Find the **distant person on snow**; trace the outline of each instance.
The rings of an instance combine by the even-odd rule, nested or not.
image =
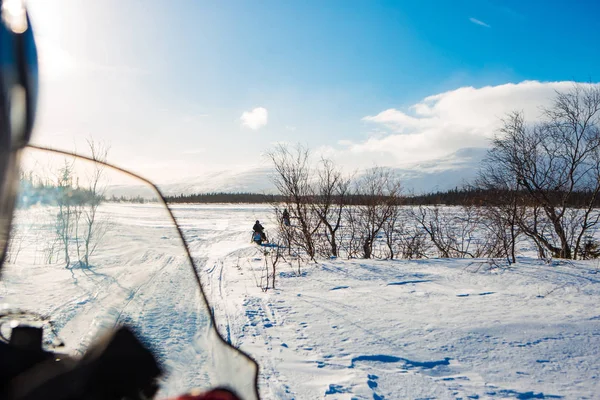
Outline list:
[[[265,241],[266,241],[266,236],[264,232],[264,228],[260,223],[257,219],[253,227],[253,231],[260,234],[262,240]]]
[[[285,226],[290,226],[290,217],[289,213],[287,209],[284,209],[283,213],[282,214],[282,219]]]

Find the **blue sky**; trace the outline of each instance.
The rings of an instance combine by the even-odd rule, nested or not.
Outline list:
[[[52,146],[83,151],[83,139],[90,136],[111,143],[111,160],[159,181],[198,173],[210,169],[248,168],[265,161],[260,155],[276,141],[302,142],[351,166],[412,163],[443,157],[465,146],[484,146],[500,116],[513,107],[534,110],[551,96],[558,83],[534,85],[526,82],[597,81],[600,52],[597,42],[600,5],[597,1],[247,1],[126,0],[122,1],[28,0],[34,28],[39,37],[42,67],[40,116],[35,140]],[[419,114],[417,104],[429,104],[435,112]],[[474,105],[490,105],[475,116],[468,112]],[[421,122],[406,125],[405,116],[417,117]],[[452,121],[452,135],[440,130]],[[243,112],[252,122],[244,124]],[[479,126],[471,122],[481,116]]]

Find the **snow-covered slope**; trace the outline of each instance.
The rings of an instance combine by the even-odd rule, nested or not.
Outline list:
[[[164,194],[169,195],[208,193],[220,192],[231,193],[249,193],[274,194],[276,191],[271,180],[272,169],[267,168],[259,168],[240,172],[230,171],[224,171],[205,173],[199,176],[177,180],[173,182],[157,185]],[[107,188],[107,196],[126,197],[138,197],[136,196],[148,197],[148,187],[141,185],[137,186],[125,185],[112,185]]]
[[[405,192],[418,194],[427,193],[434,191],[443,191],[460,187],[474,179],[477,175],[481,162],[487,153],[487,149],[483,148],[465,148],[456,152],[449,156],[432,161],[412,165],[409,167],[395,169],[397,173],[401,178]]]
[[[162,190],[169,194],[189,194],[219,192],[233,193],[244,192],[272,194],[277,192],[271,180],[273,170],[269,168],[257,168],[245,171],[225,171],[206,173],[196,177],[183,179],[173,183],[159,185]]]

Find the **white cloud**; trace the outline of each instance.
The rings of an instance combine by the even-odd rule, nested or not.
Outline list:
[[[557,90],[562,91],[572,89],[573,82],[550,82],[526,81],[516,84],[508,84],[478,88],[465,87],[428,97],[404,110],[391,108],[371,116],[366,116],[362,120],[367,123],[368,132],[373,132],[373,128],[380,128],[376,135],[371,135],[363,141],[338,140],[337,157],[340,162],[350,162],[357,167],[374,164],[398,166],[439,159],[466,147],[488,147],[491,139],[500,126],[502,117],[514,110],[523,111],[527,119],[532,120],[541,116],[540,107],[549,105]]]
[[[250,111],[244,112],[241,117],[242,125],[247,127],[253,130],[256,130],[262,127],[267,125],[268,119],[268,110],[262,107],[257,107]]]
[[[470,17],[472,18],[469,18],[470,21],[475,24],[486,27],[486,28],[490,28],[492,27],[488,24],[480,20]]]

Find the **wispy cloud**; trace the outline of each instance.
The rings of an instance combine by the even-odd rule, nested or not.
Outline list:
[[[268,119],[268,110],[262,107],[257,107],[250,111],[244,112],[241,117],[242,125],[247,127],[253,130],[257,130],[263,126],[267,125]]]
[[[488,24],[482,21],[472,17],[468,19],[475,24],[486,27],[486,28],[490,28],[492,27]]]

